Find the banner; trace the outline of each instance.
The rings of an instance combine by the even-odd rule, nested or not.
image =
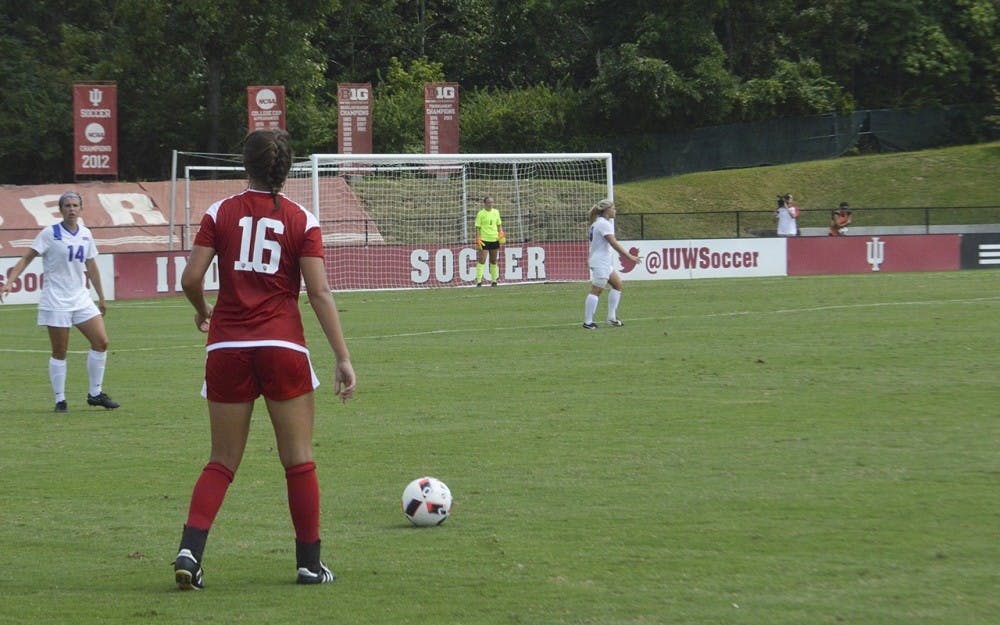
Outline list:
[[[954,234],[922,235],[845,236],[837,237],[788,237],[788,275],[823,275],[886,272],[950,271],[960,269],[960,249],[962,235]]]
[[[615,254],[613,267],[626,280],[652,280],[743,277],[783,276],[786,272],[786,243],[784,239],[766,238],[754,239],[657,240],[619,241],[625,249],[641,257],[640,263],[634,263]]]
[[[74,84],[73,91],[74,126],[74,176],[110,176],[117,177],[117,112],[116,108],[117,88],[114,83],[106,84]]]
[[[425,154],[457,154],[459,150],[459,88],[458,83],[426,83],[424,96],[425,110]]]
[[[12,281],[10,292],[4,299],[4,304],[37,304],[40,300],[45,277],[44,270],[44,262],[40,259],[36,259],[28,265],[17,279]],[[116,267],[122,264],[115,261],[116,255],[99,254],[96,261],[101,277],[102,288],[106,299],[110,300],[123,299],[116,296]],[[0,287],[5,285],[10,271],[21,258],[0,258]],[[92,299],[97,300],[97,294],[91,283],[89,273],[85,273],[86,285],[90,291]]]
[[[18,186],[0,184],[0,257],[19,257],[26,251],[41,228],[63,220],[57,204],[60,195],[70,190],[78,192],[83,200],[82,221],[93,231],[94,239],[101,253],[170,250],[182,245],[189,245],[205,211],[217,200],[237,194],[246,189],[246,178],[191,180],[175,186],[169,181],[119,182],[95,181],[79,182],[69,186],[63,184]],[[333,198],[336,208],[323,208],[324,244],[366,244],[383,243],[382,235],[343,177],[321,177],[317,184],[320,197]],[[293,178],[286,183],[283,193],[296,202],[310,207],[314,188],[311,179]],[[174,206],[176,215],[169,213]]]
[[[373,145],[371,124],[372,114],[372,92],[371,83],[340,83],[338,87],[337,105],[338,109],[338,154],[371,154]]]
[[[1000,233],[988,233],[986,234],[963,234],[961,242],[961,269],[1000,269]]]
[[[286,129],[285,114],[285,92],[283,86],[247,86],[248,132],[266,129]]]

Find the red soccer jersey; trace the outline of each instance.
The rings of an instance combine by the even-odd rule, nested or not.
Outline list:
[[[219,293],[212,317],[208,337],[208,349],[271,345],[306,348],[298,301],[301,285],[300,258],[304,256],[324,257],[321,230],[316,216],[281,194],[279,208],[275,210],[273,197],[268,193],[249,189],[239,194],[214,203],[203,217],[194,244],[215,249],[218,262]]]

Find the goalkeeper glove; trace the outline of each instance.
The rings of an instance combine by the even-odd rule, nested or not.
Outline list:
[[[484,246],[481,238],[477,237],[476,242],[476,246],[477,250],[482,250]]]
[[[504,232],[501,228],[498,233],[498,241],[500,245],[504,245],[506,242],[506,237]]]

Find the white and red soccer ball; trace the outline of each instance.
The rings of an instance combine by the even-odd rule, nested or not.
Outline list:
[[[452,505],[452,495],[448,486],[438,479],[429,476],[416,479],[409,483],[404,490],[402,496],[402,510],[404,514],[414,525],[422,527],[439,525],[449,518]]]

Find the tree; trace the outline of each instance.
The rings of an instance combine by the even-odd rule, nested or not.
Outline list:
[[[423,105],[424,83],[444,81],[444,75],[440,64],[431,62],[424,58],[414,60],[407,70],[397,58],[391,58],[386,72],[379,72],[379,79],[374,87],[375,97],[373,104],[373,126],[381,131],[374,134],[373,148],[376,153],[422,153],[424,149]]]
[[[514,146],[600,145],[596,137],[660,132],[774,117],[865,108],[992,101],[1000,71],[1000,27],[997,0],[774,0],[763,4],[754,0],[559,0],[375,0],[358,4],[334,0],[300,0],[289,3],[247,0],[0,0],[0,130],[5,131],[3,182],[47,182],[72,179],[72,83],[80,81],[114,81],[119,87],[119,173],[126,180],[169,176],[171,150],[235,153],[246,131],[246,86],[277,83],[286,87],[287,121],[297,153],[335,150],[337,82],[374,82],[374,143],[377,151],[423,151],[422,83],[444,80],[461,83],[463,145],[490,152]]]

